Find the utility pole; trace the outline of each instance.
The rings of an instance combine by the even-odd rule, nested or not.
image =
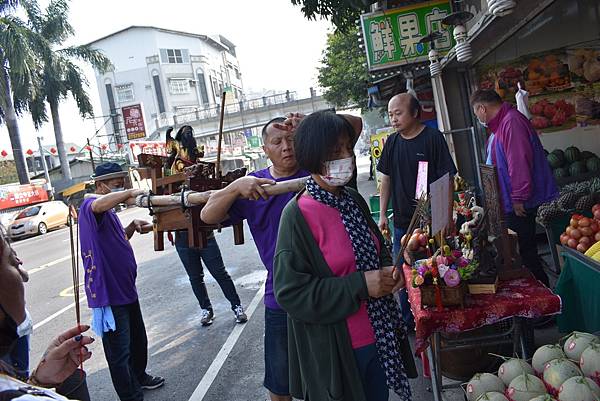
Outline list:
[[[38,146],[41,157],[42,166],[44,171],[44,175],[47,183],[47,191],[49,191],[51,196],[53,195],[53,189],[47,166],[46,159],[45,160],[44,150],[41,143],[42,137],[37,137]]]
[[[87,140],[87,145],[89,152],[89,154],[92,166],[92,169],[95,173],[95,165],[93,156],[92,149],[89,138]]]

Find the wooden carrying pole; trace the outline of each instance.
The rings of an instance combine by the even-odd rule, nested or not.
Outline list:
[[[137,206],[148,207],[148,198],[152,207],[182,206],[182,198],[181,193],[176,193],[169,195],[154,195],[150,196],[142,195],[138,195],[139,201]],[[276,183],[272,185],[268,184],[262,185],[267,195],[272,196],[290,192],[299,192],[305,185],[308,177],[305,177]],[[201,192],[189,191],[185,195],[187,206],[195,206],[207,203],[211,195],[215,190]],[[98,198],[104,195],[90,194],[86,194],[85,198],[92,197]],[[131,205],[136,204],[136,199],[130,198],[126,203]]]
[[[216,165],[216,178],[221,178],[222,173],[221,170],[221,164],[222,142],[223,137],[224,115],[226,98],[226,94],[225,90],[222,94],[221,104],[220,117],[219,129],[218,142],[217,152]]]

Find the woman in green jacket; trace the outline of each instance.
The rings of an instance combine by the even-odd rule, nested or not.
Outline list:
[[[293,396],[308,401],[388,401],[390,388],[404,401],[410,400],[411,394],[400,351],[400,341],[407,337],[397,303],[391,294],[404,285],[403,277],[393,269],[390,255],[364,201],[357,192],[344,187],[352,177],[355,167],[351,128],[345,119],[329,111],[314,113],[304,118],[296,131],[295,154],[300,167],[312,173],[305,189],[287,204],[281,219],[274,265],[274,288],[277,301],[288,314],[288,333],[290,373],[290,389]]]

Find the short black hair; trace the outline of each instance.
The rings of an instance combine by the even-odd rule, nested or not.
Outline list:
[[[421,116],[421,106],[419,101],[417,97],[413,95],[411,95],[409,105],[411,115],[415,116],[419,119]]]
[[[263,143],[265,142],[267,135],[268,135],[267,130],[270,125],[274,123],[282,123],[287,119],[284,117],[275,117],[267,122],[263,127],[261,132],[262,136]]]
[[[502,104],[502,99],[496,91],[492,90],[482,89],[478,89],[471,95],[470,100],[471,107],[476,106],[474,105],[484,103],[489,104]]]
[[[317,111],[303,118],[296,130],[294,142],[294,150],[296,159],[300,168],[315,174],[321,173],[323,169],[324,164],[333,151],[335,146],[344,135],[353,138],[354,134],[354,128],[345,118],[330,111]]]

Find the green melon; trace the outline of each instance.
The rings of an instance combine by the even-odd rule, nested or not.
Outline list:
[[[592,172],[596,172],[600,171],[600,158],[599,158],[595,156],[586,160],[585,164],[588,171]]]
[[[581,158],[581,153],[579,149],[576,147],[572,146],[568,148],[564,152],[566,160],[570,163],[572,163],[580,160]]]
[[[570,176],[569,169],[561,167],[560,167],[553,170],[553,175],[554,173],[555,178],[562,178]]]
[[[581,159],[583,160],[587,160],[591,158],[598,157],[593,152],[589,151],[582,151],[581,154]]]
[[[554,169],[558,168],[563,166],[564,162],[564,158],[560,159],[562,158],[556,153],[551,153],[547,155],[547,160],[551,168]]]
[[[581,161],[576,161],[569,165],[569,172],[571,176],[577,176],[587,172],[587,170],[585,162]]]
[[[549,154],[552,155],[559,160],[558,168],[559,167],[565,166],[564,165],[566,161],[565,156],[563,151],[559,149],[555,149]]]

